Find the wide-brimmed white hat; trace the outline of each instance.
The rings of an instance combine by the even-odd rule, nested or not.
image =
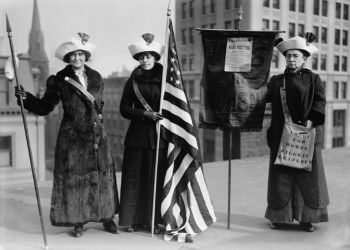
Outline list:
[[[284,55],[288,50],[295,49],[301,50],[307,53],[307,56],[309,56],[314,53],[318,51],[318,48],[310,42],[312,42],[312,41],[302,37],[298,36],[297,36],[281,42],[276,46],[279,51]]]
[[[76,51],[81,50],[87,52],[91,55],[92,51],[96,48],[96,46],[88,41],[89,37],[87,34],[83,33],[78,33],[80,40],[76,38],[72,38],[70,41],[62,43],[56,50],[55,54],[55,58],[56,57],[61,60],[66,62],[64,59],[67,54]]]
[[[157,60],[161,59],[160,58],[161,53],[162,49],[162,45],[154,40],[154,35],[149,33],[147,33],[142,35],[143,40],[142,38],[141,40],[130,45],[129,46],[128,48],[132,56],[135,60],[138,60],[138,57],[140,53],[147,52],[153,52]]]

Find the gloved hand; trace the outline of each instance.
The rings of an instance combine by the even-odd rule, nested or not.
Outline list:
[[[163,117],[160,113],[156,112],[148,111],[144,111],[144,114],[147,118],[152,120],[156,122],[159,120],[163,119]]]
[[[21,84],[20,87],[16,86],[15,87],[15,95],[17,98],[21,98],[20,97],[22,94],[22,99],[26,99],[27,96],[26,91],[25,91],[23,86]]]

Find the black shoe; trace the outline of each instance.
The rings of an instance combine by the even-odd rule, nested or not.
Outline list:
[[[275,230],[276,229],[280,229],[282,227],[283,223],[272,223],[269,225],[271,229]]]
[[[107,231],[114,234],[118,234],[119,232],[119,231],[116,225],[113,220],[109,220],[109,221],[103,223],[103,225],[106,231]]]
[[[315,229],[312,224],[312,223],[305,222],[301,222],[299,223],[303,230],[307,232],[313,232]]]
[[[193,237],[192,239],[191,235],[186,235],[185,238],[185,243],[193,243]]]
[[[127,228],[126,231],[130,233],[135,232],[138,230],[137,226],[136,225],[132,225],[132,226]]]
[[[75,226],[73,231],[72,232],[73,237],[77,238],[82,236],[83,232],[83,226],[81,225],[77,226]]]

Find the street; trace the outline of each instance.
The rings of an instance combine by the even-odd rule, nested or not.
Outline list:
[[[316,230],[312,233],[308,233],[301,230],[297,223],[288,226],[280,230],[270,230],[268,221],[264,217],[266,205],[267,176],[268,172],[268,156],[232,160],[232,177],[230,230],[227,229],[227,201],[228,161],[208,163],[204,165],[204,173],[215,210],[218,221],[206,231],[194,238],[194,243],[165,242],[160,235],[152,238],[149,232],[141,231],[133,233],[122,232],[116,235],[105,232],[101,223],[88,223],[81,238],[72,238],[69,233],[73,228],[57,227],[50,226],[49,218],[50,200],[52,181],[47,181],[40,183],[40,192],[49,249],[82,250],[103,249],[134,250],[138,249],[201,250],[224,249],[237,250],[281,250],[297,250],[301,249],[310,250],[331,250],[350,249],[350,148],[336,148],[323,150],[325,167],[330,199],[331,203],[328,208],[330,222],[315,225]],[[44,245],[33,185],[31,182],[22,185],[1,187],[0,194],[0,250],[25,250],[44,249]],[[118,184],[120,187],[120,174],[118,174]]]

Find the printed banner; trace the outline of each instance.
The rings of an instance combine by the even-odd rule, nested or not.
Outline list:
[[[266,83],[269,73],[273,49],[273,45],[275,37],[278,32],[274,31],[238,31],[210,30],[200,29],[202,37],[202,41],[204,57],[204,62],[201,83],[201,107],[199,120],[200,122],[199,126],[206,128],[218,128],[223,129],[238,128],[244,131],[258,131],[262,129],[262,126],[266,103],[264,99],[266,92]]]

